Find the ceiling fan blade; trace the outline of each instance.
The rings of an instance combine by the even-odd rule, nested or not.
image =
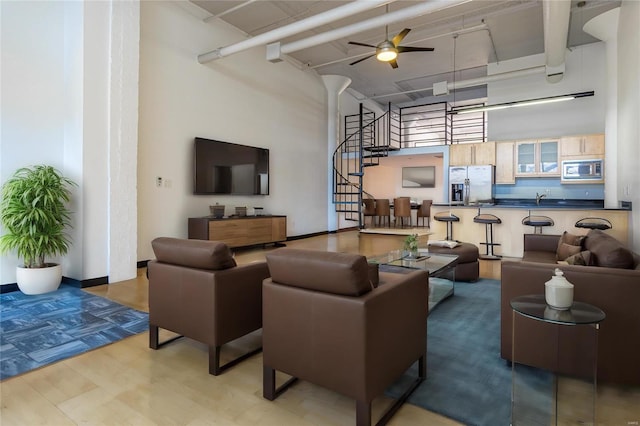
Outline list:
[[[399,33],[395,36],[394,36],[392,40],[391,40],[394,45],[394,46],[398,47],[399,44],[406,36],[411,30],[412,29],[406,28]]]
[[[366,56],[363,58],[357,60],[349,64],[350,65],[354,65],[365,60],[375,56],[375,54],[371,54],[373,55]]]
[[[403,46],[399,46],[397,47],[398,53],[407,52],[427,52],[434,51],[434,48],[428,47],[417,47]]]
[[[389,61],[389,63],[393,69],[399,68],[398,67],[398,65],[396,60],[391,60],[393,61]]]
[[[377,47],[369,44],[368,44],[357,42],[349,41],[348,44],[361,46],[375,48]]]

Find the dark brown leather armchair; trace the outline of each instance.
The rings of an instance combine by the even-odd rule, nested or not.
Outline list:
[[[209,345],[209,373],[215,375],[251,356],[260,352],[259,348],[220,366],[220,352],[221,346],[262,327],[262,281],[270,275],[265,261],[237,266],[228,247],[224,243],[204,240],[192,240],[162,237],[153,240],[152,245],[156,258],[148,263],[149,290],[149,347],[155,349],[180,337],[186,337]],[[160,344],[158,335],[159,327],[181,335]]]
[[[356,399],[356,424],[369,426],[371,422],[371,402],[418,360],[418,376],[406,392],[383,417],[385,421],[389,419],[417,386],[426,376],[426,343],[428,300],[428,274],[424,271],[415,271],[408,274],[379,273],[379,286],[374,288],[369,279],[369,266],[365,257],[353,254],[291,249],[279,249],[266,256],[272,278],[265,279],[263,286],[263,396],[272,401],[298,378]],[[276,370],[292,376],[290,380],[276,389]]]

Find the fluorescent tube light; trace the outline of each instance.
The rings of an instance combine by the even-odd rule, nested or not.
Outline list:
[[[463,107],[453,107],[450,112],[452,114],[462,114],[497,110],[509,108],[535,105],[572,100],[578,98],[593,96],[595,91],[587,91],[589,92],[584,92],[550,97],[519,101],[509,102],[500,104],[481,106]]]

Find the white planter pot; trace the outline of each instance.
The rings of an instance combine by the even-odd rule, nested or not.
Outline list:
[[[49,264],[50,266],[43,268],[30,268],[16,267],[16,278],[19,289],[24,293],[30,295],[41,294],[51,292],[57,290],[61,282],[62,276],[62,269],[60,264]]]

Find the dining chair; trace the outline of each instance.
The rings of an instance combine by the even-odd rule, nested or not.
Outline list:
[[[409,197],[399,197],[394,199],[394,225],[397,227],[399,223],[401,228],[405,226],[405,220],[407,220],[410,228],[412,224],[411,213],[411,203]]]
[[[424,200],[417,211],[417,226],[420,226],[420,219],[422,219],[422,227],[424,225],[426,217],[427,223],[426,227],[430,227],[430,222],[431,210],[432,200]]]
[[[379,226],[383,226],[382,225],[386,218],[386,223],[390,228],[390,218],[391,214],[390,203],[389,199],[375,199],[375,215]]]

